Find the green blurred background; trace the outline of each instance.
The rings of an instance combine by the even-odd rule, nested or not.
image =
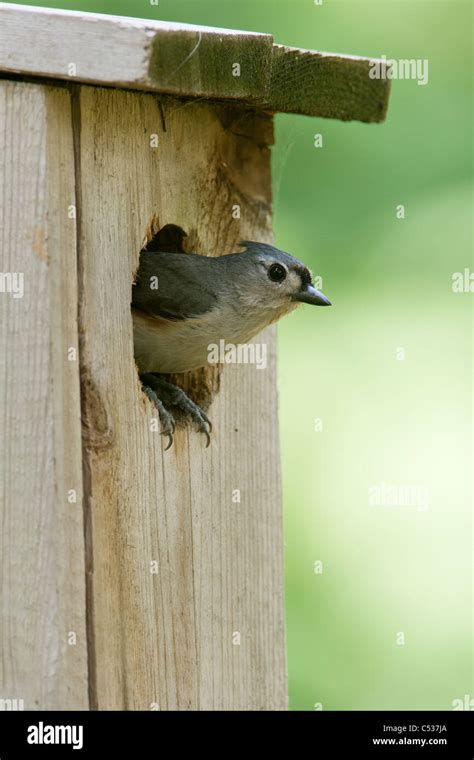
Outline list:
[[[158,6],[132,0],[44,2],[40,5],[179,21],[272,33],[277,42],[300,47],[376,57],[429,59],[429,83],[422,87],[415,81],[394,81],[387,123],[369,125],[277,114],[274,154],[274,222],[276,245],[305,260],[323,279],[323,289],[335,305],[330,309],[300,309],[279,326],[279,371],[283,456],[287,629],[291,708],[296,709],[452,709],[454,700],[474,695],[472,665],[472,294],[452,292],[452,272],[472,270],[472,3],[453,0],[324,0],[321,6],[310,0],[162,0]],[[427,505],[372,505],[369,489],[384,483],[398,488],[415,485],[428,490]],[[396,219],[396,205],[405,204],[405,219]],[[323,134],[323,148],[314,148],[314,134]]]

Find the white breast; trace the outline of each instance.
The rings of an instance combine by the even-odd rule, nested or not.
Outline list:
[[[297,304],[287,306],[284,311],[260,312],[256,309],[237,318],[235,312],[224,309],[215,310],[197,318],[174,321],[170,321],[157,317],[153,317],[132,308],[134,336],[135,359],[141,372],[176,373],[193,370],[208,365],[209,346],[223,340],[227,343],[245,343],[278,318],[294,308]]]

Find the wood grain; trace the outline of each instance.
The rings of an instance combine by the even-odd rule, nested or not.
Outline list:
[[[346,120],[353,119],[368,122],[384,121],[390,89],[389,79],[370,79],[369,71],[374,59],[304,50],[275,44],[271,35],[201,26],[25,6],[3,3],[0,7],[0,71],[134,89],[161,92],[183,97],[231,100],[272,112],[285,111]]]
[[[380,61],[382,78],[374,79],[369,76],[374,61],[366,58],[304,50],[278,45],[273,45],[273,59],[268,107],[272,110],[347,120],[358,120],[364,122],[381,122],[386,118],[391,82],[386,76],[390,63]]]
[[[2,3],[0,7],[0,70],[78,81],[204,97],[254,100],[267,88],[273,41],[271,35],[184,24],[26,6]],[[234,76],[232,67],[234,62],[241,64],[240,76]]]
[[[88,695],[85,606],[84,539],[82,500],[82,461],[79,392],[79,359],[68,361],[68,350],[78,348],[76,254],[76,227],[70,208],[75,202],[71,115],[68,92],[50,87],[4,81],[0,82],[0,121],[3,125],[0,154],[1,175],[0,198],[1,272],[24,273],[24,298],[14,299],[11,293],[0,292],[0,364],[2,396],[0,407],[0,463],[2,543],[0,699],[24,699],[24,709],[87,709]],[[76,491],[76,503],[67,501],[70,490]]]
[[[225,366],[220,390],[208,411],[215,426],[210,449],[195,431],[177,431],[174,447],[165,453],[161,436],[149,428],[156,411],[141,392],[134,364],[130,306],[131,286],[143,238],[153,216],[158,214],[161,225],[174,222],[187,230],[195,250],[213,255],[234,251],[240,238],[271,240],[269,143],[272,139],[271,117],[222,106],[164,100],[159,104],[154,96],[83,86],[75,110],[81,207],[80,250],[82,363],[88,482],[88,545],[91,556],[90,594],[91,616],[90,644],[95,664],[93,706],[104,709],[286,709],[286,674],[284,640],[281,493],[277,419],[275,414],[276,378],[274,329],[257,338],[267,342],[271,361],[266,371],[250,366]],[[241,220],[232,218],[232,205],[241,205]],[[241,490],[241,503],[232,502],[234,488]],[[157,561],[158,573],[151,573],[151,562]]]

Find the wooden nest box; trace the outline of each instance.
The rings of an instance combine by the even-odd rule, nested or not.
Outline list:
[[[272,113],[282,111],[369,123],[384,120],[390,80],[369,78],[371,60],[276,46],[271,35],[3,4],[0,8],[1,219],[3,283],[22,282],[22,292],[0,292],[3,399],[0,416],[3,559],[2,596],[8,619],[2,638],[1,699],[23,699],[25,709],[287,709],[283,592],[283,551],[274,328],[264,332],[270,363],[263,373],[248,365],[226,365],[219,379],[217,370],[204,370],[182,380],[212,400],[213,439],[209,450],[195,431],[177,431],[174,447],[164,453],[163,438],[152,429],[153,407],[141,391],[134,362],[130,304],[132,283],[144,238],[170,222],[186,229],[191,250],[212,255],[237,250],[240,239],[272,242],[270,149],[273,139]]]

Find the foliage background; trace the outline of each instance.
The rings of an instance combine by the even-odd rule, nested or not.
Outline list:
[[[311,0],[160,0],[158,7],[145,0],[41,1],[43,6],[155,18],[272,33],[277,42],[300,47],[379,57],[429,59],[429,83],[421,87],[414,81],[394,81],[388,119],[384,125],[367,125],[277,114],[274,156],[274,204],[276,245],[305,260],[324,281],[324,290],[334,303],[331,309],[302,308],[280,324],[280,375],[286,546],[286,606],[291,708],[302,709],[452,709],[453,701],[472,694],[472,293],[452,293],[452,274],[469,266],[472,272],[472,4],[457,0],[325,0],[318,6]],[[429,508],[370,505],[369,488],[383,482],[397,486],[418,485],[429,489]],[[396,205],[405,204],[406,219],[396,219]],[[323,148],[313,147],[314,133],[323,134]],[[323,573],[313,572],[316,561],[322,561]],[[315,418],[322,420],[322,431],[315,431]],[[405,350],[405,360],[396,358],[399,347]],[[396,644],[399,633],[404,633],[405,645]]]

